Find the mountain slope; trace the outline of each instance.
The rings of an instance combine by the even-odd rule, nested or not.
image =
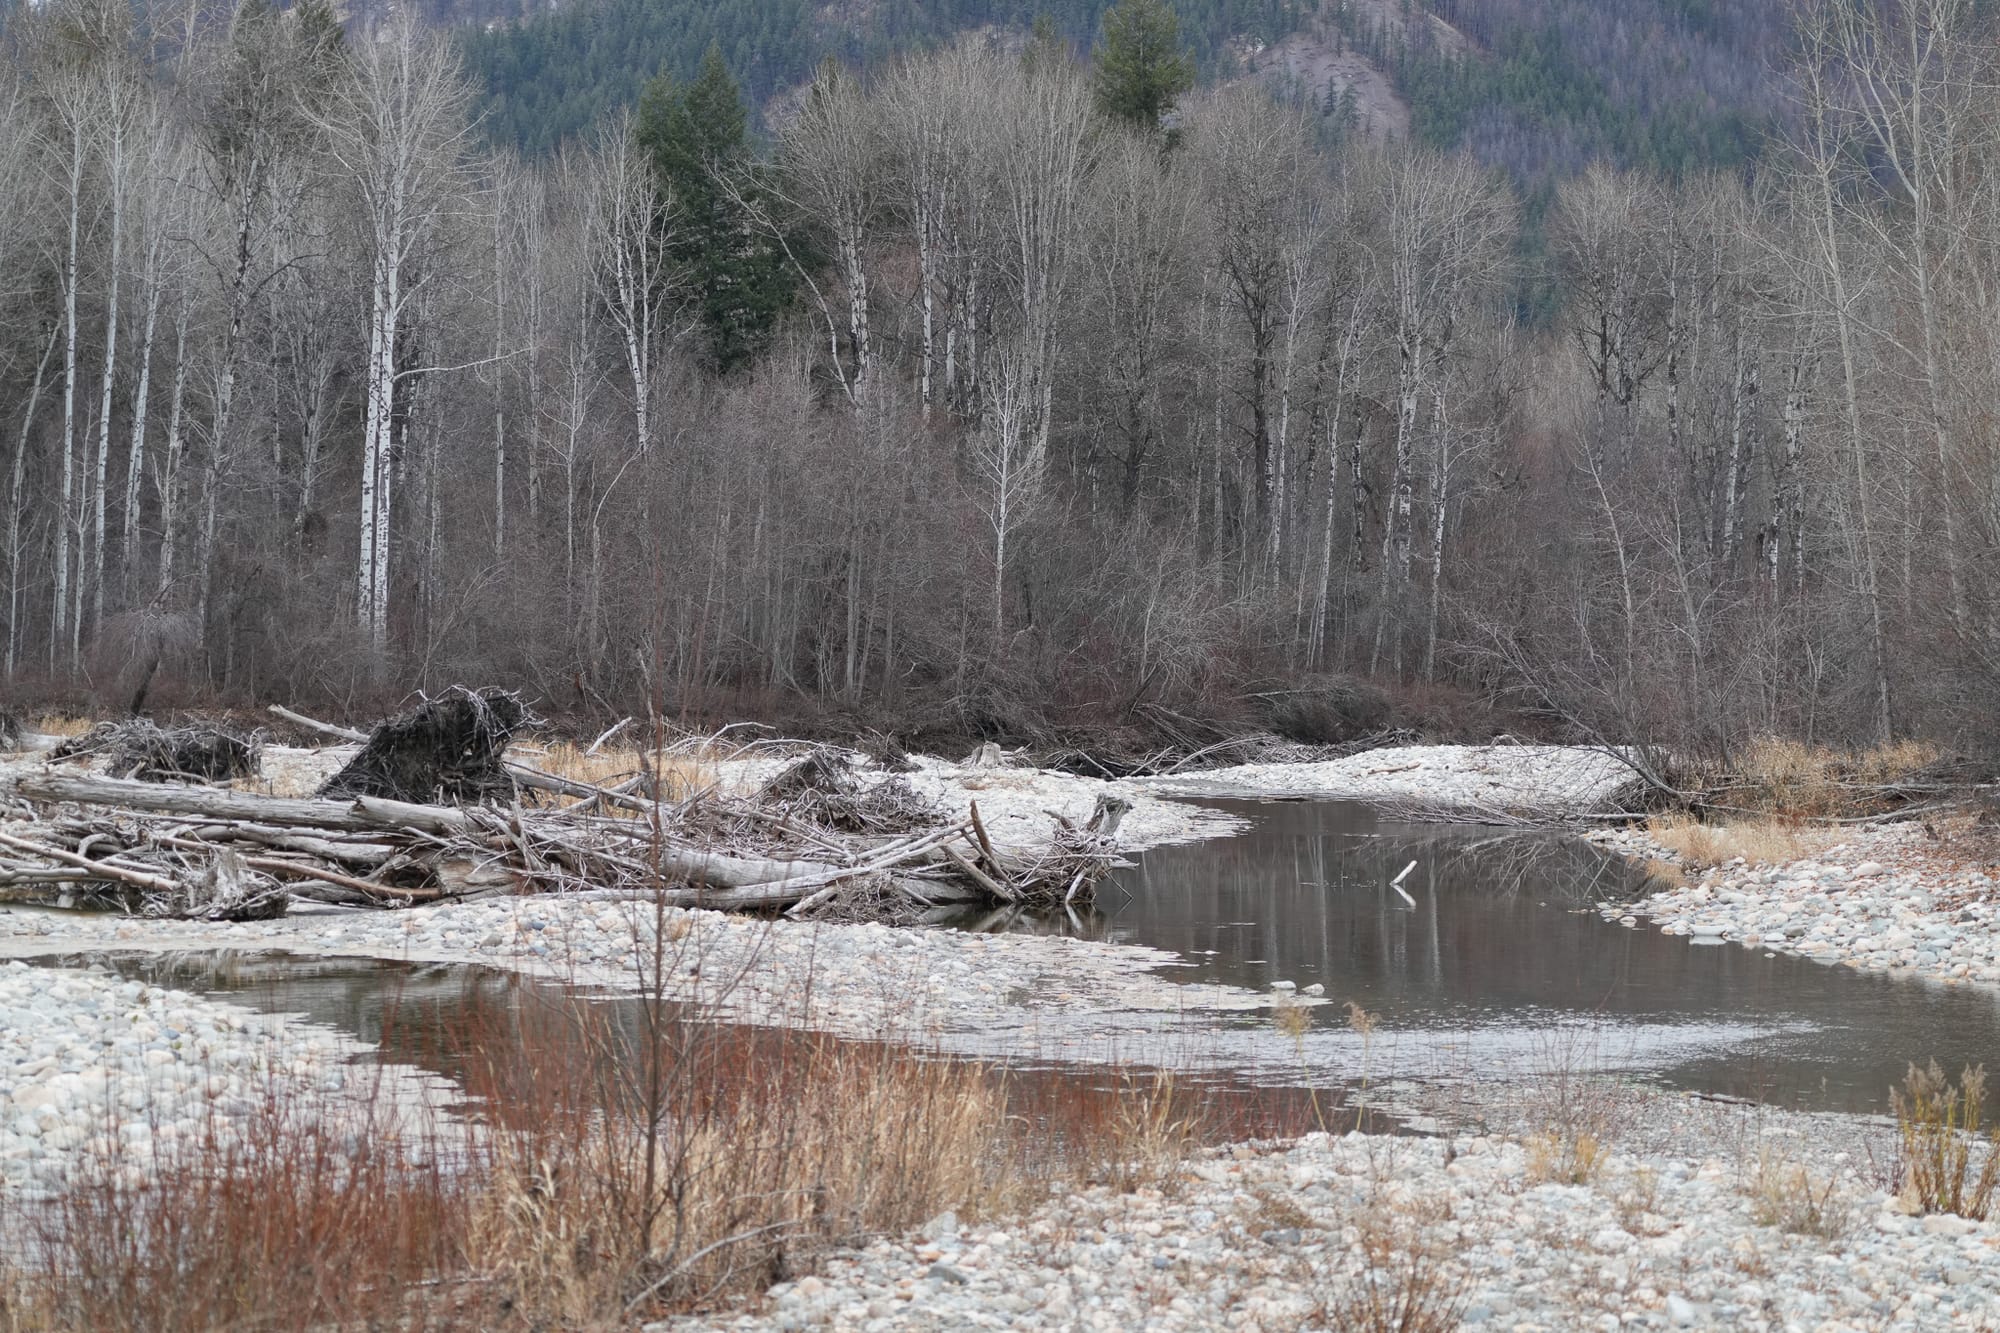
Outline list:
[[[1747,162],[1786,113],[1778,67],[1788,44],[1783,0],[1178,0],[1184,40],[1206,79],[1256,76],[1286,94],[1310,99],[1336,130],[1400,137],[1410,133],[1438,146],[1464,147],[1528,184],[1569,175],[1597,157],[1672,173]],[[1024,28],[1043,16],[1081,51],[1092,42],[1110,0],[847,0],[578,0],[521,18],[496,18],[493,10],[515,0],[428,0],[443,10],[470,8],[481,24],[464,39],[469,67],[484,90],[489,135],[537,153],[591,126],[607,111],[632,103],[645,81],[661,70],[686,78],[712,43],[720,48],[754,107],[802,83],[826,55],[864,68],[900,49],[923,48],[979,27]]]

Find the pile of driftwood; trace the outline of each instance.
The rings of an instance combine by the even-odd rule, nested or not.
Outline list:
[[[587,783],[510,761],[505,747],[532,718],[516,698],[501,692],[453,690],[363,734],[312,723],[363,748],[314,798],[290,798],[216,785],[179,758],[139,767],[149,781],[27,761],[0,769],[0,898],[74,901],[88,897],[144,915],[234,920],[280,915],[294,899],[383,907],[511,893],[613,893],[687,906],[825,916],[909,917],[949,903],[1059,910],[1087,905],[1098,877],[1118,860],[1117,826],[1127,804],[1106,798],[1082,826],[1058,819],[1048,844],[1031,852],[995,847],[974,809],[963,824],[947,816],[898,777],[862,773],[844,751],[813,749],[756,793],[662,799],[662,782],[643,768],[617,783]],[[117,738],[103,733],[92,749],[115,748]]]

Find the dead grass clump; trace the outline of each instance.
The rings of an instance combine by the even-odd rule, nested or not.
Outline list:
[[[1648,857],[1640,865],[1639,869],[1648,879],[1673,888],[1683,887],[1689,878],[1683,865],[1660,857]]]
[[[1984,1066],[1967,1066],[1954,1085],[1934,1059],[1924,1069],[1910,1064],[1902,1089],[1891,1090],[1898,1127],[1897,1171],[1907,1197],[1925,1213],[1949,1213],[1976,1220],[1986,1219],[1996,1188],[2000,1188],[2000,1127],[1983,1132]],[[1983,1161],[1976,1175],[1973,1171],[1974,1149],[1983,1143]]]
[[[1648,822],[1648,836],[1677,856],[1683,868],[1691,870],[1713,869],[1739,857],[1749,864],[1775,865],[1797,860],[1809,854],[1825,841],[1822,836],[1777,819],[1742,820],[1719,824],[1704,823],[1689,816],[1659,816]]]
[[[1817,1180],[1803,1165],[1780,1156],[1767,1146],[1760,1152],[1756,1174],[1750,1186],[1756,1222],[1789,1232],[1835,1241],[1846,1234],[1852,1223],[1851,1208],[1832,1172]]]
[[[697,1308],[795,1271],[825,1246],[909,1228],[948,1208],[977,1213],[1002,1185],[991,1144],[1007,1121],[1003,1094],[978,1066],[920,1058],[901,1047],[841,1042],[830,1037],[720,1028],[661,1013],[634,1031],[579,1000],[538,1017],[525,1047],[483,1046],[468,1079],[475,1094],[506,1110],[484,1169],[491,1182],[476,1206],[470,1230],[489,1270],[499,1274],[516,1308],[533,1319],[571,1325],[643,1312]]]
[[[1589,1071],[1596,1062],[1589,1032],[1567,1029],[1552,1033],[1546,1040],[1527,1113],[1543,1127],[1526,1139],[1527,1175],[1537,1183],[1583,1184],[1594,1178],[1609,1157],[1609,1143],[1619,1108],[1619,1088],[1609,1079]]]
[[[1587,1131],[1574,1131],[1557,1127],[1532,1135],[1527,1141],[1527,1174],[1535,1183],[1586,1184],[1596,1176],[1608,1155],[1608,1149],[1595,1135]]]
[[[1722,784],[1730,806],[1796,819],[1828,818],[1857,813],[1879,798],[1879,790],[1906,779],[1939,759],[1938,751],[1928,743],[1906,740],[1857,751],[1837,750],[1774,737],[1760,737],[1738,752]]]
[[[1362,1219],[1360,1231],[1361,1267],[1323,1299],[1317,1316],[1342,1333],[1453,1333],[1460,1328],[1470,1292],[1469,1278],[1450,1269],[1447,1255],[1427,1242],[1413,1220],[1375,1210]]]
[[[1126,1193],[1146,1186],[1160,1187],[1172,1184],[1201,1134],[1203,1116],[1199,1107],[1177,1088],[1173,1073],[1161,1069],[1147,1079],[1124,1076],[1125,1086],[1100,1151],[1105,1172],[1114,1187]]]

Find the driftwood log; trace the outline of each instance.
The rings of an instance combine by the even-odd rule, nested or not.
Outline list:
[[[709,791],[679,802],[656,799],[659,784],[648,773],[605,787],[506,762],[480,769],[482,801],[454,804],[375,795],[282,797],[216,787],[80,774],[25,764],[0,773],[0,833],[0,888],[8,895],[93,893],[143,914],[235,919],[275,914],[293,897],[375,907],[511,893],[605,893],[674,905],[823,916],[866,912],[914,919],[945,904],[985,903],[1008,908],[1074,909],[1118,857],[1117,826],[1128,804],[1106,797],[1082,826],[1057,818],[1049,844],[1029,852],[996,849],[975,807],[961,824],[918,798],[898,776],[864,781],[847,756],[811,755],[754,797],[725,797]],[[494,770],[509,778],[507,793],[490,790]],[[540,795],[540,805],[523,801],[521,789]]]

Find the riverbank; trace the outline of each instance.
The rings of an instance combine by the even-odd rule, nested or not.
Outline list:
[[[1686,869],[1681,855],[1645,829],[1600,830],[1587,835],[1594,843],[1633,859],[1686,874],[1686,881],[1630,903],[1603,906],[1607,918],[1703,940],[1723,941],[1860,969],[1921,977],[1944,984],[2000,987],[2000,840],[1966,816],[1944,821],[1910,821],[1788,833],[1790,855],[1756,862],[1737,856],[1716,867]]]
[[[665,1329],[899,1329],[1137,1327],[1156,1329],[1397,1327],[1367,1319],[1372,1300],[1391,1308],[1418,1288],[1434,1296],[1435,1327],[1491,1327],[1519,1332],[1579,1329],[1989,1329],[2000,1316],[2000,1290],[1983,1278],[2000,1255],[2000,1226],[1953,1217],[1912,1217],[1849,1132],[1826,1137],[1826,1118],[1671,1100],[1668,1112],[1687,1139],[1667,1149],[1563,1141],[1558,1128],[1510,1137],[1464,1132],[1417,1140],[1316,1133],[1289,1143],[1256,1143],[1198,1154],[1154,1190],[1083,1189],[1055,1197],[1022,1219],[962,1227],[950,1216],[916,1234],[835,1256],[811,1277],[779,1284],[744,1314],[659,1324]]]
[[[1852,1161],[1805,1164],[1767,1145],[1761,1157],[1601,1153],[1586,1172],[1568,1171],[1545,1143],[1475,1135],[1421,1139],[1315,1133],[1288,1144],[1255,1143],[1197,1155],[1160,1187],[1123,1193],[1101,1186],[1061,1194],[1020,1219],[960,1227],[954,1218],[829,1259],[815,1275],[777,1285],[746,1313],[657,1324],[657,1329],[1292,1329],[1393,1327],[1402,1302],[1428,1292],[1436,1321],[1401,1327],[1547,1330],[1666,1328],[1924,1331],[1992,1328],[2000,1317],[2000,1290],[1985,1278],[2000,1255],[2000,1227],[1949,1216],[1914,1218]]]
[[[371,1135],[422,1140],[436,1125],[435,1111],[460,1097],[445,1081],[403,1066],[363,1062],[376,1048],[323,1026],[92,970],[32,968],[16,959],[0,965],[0,1067],[7,1089],[6,1115],[0,1119],[0,1190],[36,1195],[57,1189],[81,1167],[94,1179],[118,1179],[149,1168],[154,1159],[203,1143],[224,1154],[247,1141],[273,1106],[301,1109],[366,1128]]]
[[[1605,811],[1638,786],[1633,769],[1614,753],[1593,747],[1498,744],[1391,747],[1320,763],[1252,764],[1166,777],[1135,779],[1131,785],[1142,791],[1193,796],[1232,796],[1407,803],[1426,808],[1550,820]]]
[[[1185,1154],[1145,1189],[1067,1185],[1020,1216],[944,1226],[831,1256],[734,1315],[673,1323],[684,1328],[1345,1327],[1366,1284],[1401,1282],[1411,1260],[1461,1303],[1468,1325],[1520,1329],[1643,1327],[1918,1329],[1991,1326],[2000,1312],[1978,1275],[2000,1256],[1994,1226],[1912,1216],[1888,1188],[1893,1129],[1880,1121],[1779,1112],[1605,1080],[1579,1068],[1561,1079],[1378,1086],[1367,1100],[1431,1137],[1326,1136]],[[0,912],[0,957],[223,949],[487,966],[621,992],[652,985],[719,1018],[1062,1063],[1172,1063],[1155,1055],[1231,1012],[1269,1011],[1258,1037],[1282,1047],[1301,1032],[1284,1021],[1317,997],[1176,982],[1183,958],[1161,950],[1068,938],[770,920],[581,894],[364,911],[310,910],[272,921],[229,925],[20,910]],[[20,1180],[52,1179],[45,1157],[73,1149],[47,1135],[95,1089],[78,1083],[100,1045],[108,1067],[158,1071],[171,1092],[148,1132],[202,1114],[208,1087],[191,1073],[239,1051],[249,1067],[319,1075],[363,1048],[323,1044],[311,1025],[239,1030],[234,1005],[72,971],[33,971],[0,971],[0,1038],[0,1065],[15,1075],[0,1161],[24,1160]],[[924,763],[910,781],[953,813],[977,803],[987,824],[1037,837],[1055,810],[1079,818],[1106,792],[1132,801],[1124,845],[1134,849],[1234,832],[1241,821],[1176,800],[1203,779],[1217,792],[1493,802],[1557,813],[1615,799],[1625,778],[1599,754],[1507,746],[1386,751],[1278,778],[1238,769],[1187,779],[1109,783],[1063,774]],[[1883,903],[1902,903],[1901,869],[1868,870],[1852,856],[1885,848],[1854,837],[1769,882],[1883,887]],[[776,760],[747,759],[703,773],[706,780],[752,783]],[[1633,856],[1664,851],[1622,832],[1592,839]],[[35,1035],[53,1008],[58,1030],[77,1009],[76,1040]],[[1719,871],[1706,905],[1733,906]]]

